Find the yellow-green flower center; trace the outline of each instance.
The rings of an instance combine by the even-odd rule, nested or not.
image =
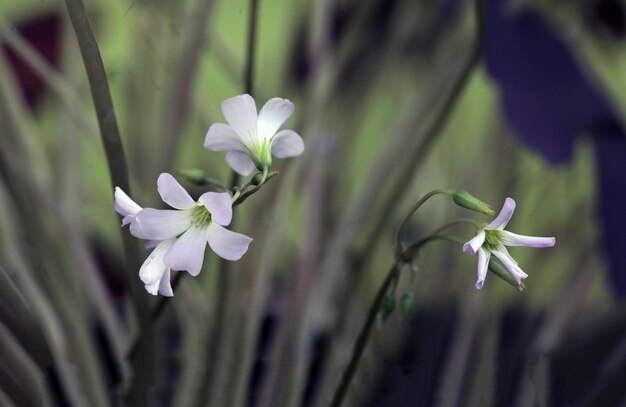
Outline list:
[[[191,226],[204,226],[209,224],[211,220],[211,214],[208,210],[204,205],[199,205],[192,209],[191,216]]]
[[[261,171],[265,168],[270,168],[272,163],[271,148],[271,141],[266,139],[262,139],[252,144],[247,146],[248,150],[253,161],[258,170]]]
[[[501,244],[502,240],[502,235],[500,231],[501,230],[485,230],[485,240],[484,244],[486,245],[488,249],[493,250],[497,249]]]

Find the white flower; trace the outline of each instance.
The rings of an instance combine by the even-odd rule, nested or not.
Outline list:
[[[272,157],[285,158],[299,156],[304,152],[304,144],[302,138],[295,132],[291,130],[277,131],[293,112],[294,104],[287,99],[273,98],[268,101],[257,115],[257,111],[254,99],[249,94],[244,94],[222,101],[222,111],[228,124],[218,123],[212,124],[207,133],[204,146],[207,150],[218,151],[227,151],[226,160],[233,170],[244,176],[251,174],[255,167],[260,170],[271,167]]]
[[[146,248],[154,248],[152,252],[142,265],[139,274],[140,278],[144,284],[147,291],[153,295],[159,294],[170,297],[174,295],[170,282],[170,268],[166,266],[163,260],[165,254],[172,245],[176,238],[161,241],[151,241],[146,244]],[[135,219],[136,214],[143,209],[136,203],[120,188],[116,186],[115,191],[115,209],[119,214],[123,216],[122,226],[133,223]]]
[[[116,187],[116,209],[130,225],[130,231],[135,237],[159,242],[141,267],[140,277],[151,294],[173,295],[169,281],[170,269],[187,271],[194,276],[198,275],[202,267],[205,248],[207,243],[218,256],[233,261],[240,259],[247,250],[252,239],[244,235],[230,231],[223,227],[230,224],[232,217],[232,208],[231,197],[229,193],[208,192],[202,195],[196,203],[185,190],[170,174],[164,173],[159,176],[157,183],[159,193],[163,201],[177,210],[162,210],[150,208],[142,208],[131,200],[122,190]]]
[[[505,202],[501,211],[494,221],[479,230],[477,235],[463,246],[463,251],[473,254],[478,253],[478,278],[476,284],[477,289],[482,288],[485,280],[490,258],[492,254],[498,258],[515,279],[519,285],[527,276],[517,264],[517,263],[509,254],[505,246],[520,246],[540,248],[555,246],[555,237],[536,237],[520,235],[504,230],[504,228],[511,218],[514,212],[516,204],[512,198],[506,198]]]

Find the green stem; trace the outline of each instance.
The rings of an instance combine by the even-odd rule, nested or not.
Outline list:
[[[330,406],[333,407],[339,407],[344,400],[349,388],[350,383],[358,367],[360,360],[368,342],[372,328],[375,324],[377,316],[383,301],[388,291],[392,284],[396,279],[404,263],[401,259],[398,259],[389,271],[385,279],[381,285],[374,300],[369,310],[365,324],[362,328],[352,352],[351,358],[347,368],[343,373],[340,384],[334,394]]]
[[[402,236],[407,225],[414,213],[427,201],[432,197],[436,195],[442,194],[446,194],[451,195],[454,191],[443,189],[435,189],[425,195],[413,205],[404,218],[396,234],[396,247],[398,252],[401,252],[403,248],[402,240]]]

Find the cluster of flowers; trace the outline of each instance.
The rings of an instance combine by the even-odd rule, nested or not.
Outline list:
[[[162,200],[174,209],[143,208],[136,203],[119,187],[115,188],[115,210],[123,216],[122,226],[129,225],[130,233],[137,238],[148,240],[146,247],[154,249],[140,268],[139,275],[147,291],[154,295],[173,296],[173,291],[170,282],[170,270],[186,271],[194,277],[201,272],[206,244],[221,258],[232,261],[239,260],[247,251],[252,238],[225,228],[231,223],[233,199],[230,192],[205,192],[196,202],[171,174],[163,173],[158,177],[157,188]],[[255,100],[248,94],[227,99],[222,104],[222,111],[228,124],[216,123],[209,128],[205,139],[204,148],[214,151],[227,151],[226,160],[232,169],[243,176],[251,175],[255,168],[267,174],[272,162],[272,156],[279,158],[295,157],[303,153],[304,145],[301,137],[292,130],[277,131],[294,111],[294,105],[289,100],[278,98],[270,99],[257,115]]]

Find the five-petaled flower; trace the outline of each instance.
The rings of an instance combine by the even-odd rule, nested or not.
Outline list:
[[[223,227],[230,224],[232,217],[232,208],[231,197],[229,193],[208,192],[200,196],[198,202],[194,201],[184,188],[170,174],[164,173],[159,176],[157,183],[159,193],[163,201],[176,210],[164,210],[149,208],[142,208],[133,201],[120,189],[116,187],[115,206],[117,212],[124,216],[122,225],[129,224],[131,234],[139,238],[158,242],[154,250],[141,267],[140,276],[148,291],[153,294],[172,295],[169,278],[170,269],[187,271],[194,276],[198,275],[202,267],[205,248],[207,243],[216,254],[224,259],[234,261],[240,259],[247,250],[252,238],[231,231]]]
[[[478,253],[478,278],[476,284],[477,289],[482,288],[485,280],[490,258],[492,254],[501,261],[514,278],[519,285],[527,276],[508,252],[505,246],[520,246],[541,248],[546,247],[551,247],[555,245],[555,237],[536,237],[520,235],[506,231],[504,228],[512,217],[516,206],[515,201],[511,198],[506,198],[505,202],[502,209],[496,219],[483,228],[479,229],[478,234],[472,239],[463,245],[463,251],[473,254]]]
[[[206,136],[204,146],[207,150],[218,151],[227,151],[226,160],[233,170],[244,176],[251,174],[255,167],[260,171],[270,169],[272,157],[285,158],[299,156],[304,152],[304,144],[302,138],[292,130],[277,131],[293,112],[294,104],[287,99],[273,98],[268,101],[257,115],[256,105],[254,100],[248,93],[230,98],[222,102],[222,111],[228,124],[218,123],[211,125]]]

